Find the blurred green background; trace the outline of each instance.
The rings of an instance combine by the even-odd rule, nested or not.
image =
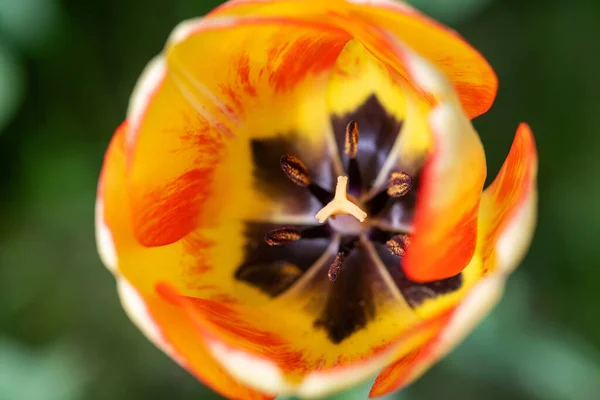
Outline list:
[[[0,198],[2,214],[0,226],[0,400],[147,399],[185,399],[218,398],[153,347],[129,321],[119,305],[112,276],[102,267],[95,250],[93,216],[96,183],[104,151],[114,129],[124,117],[129,94],[146,61],[159,52],[171,29],[182,19],[204,14],[217,1],[185,0],[142,1],[0,0]],[[559,0],[414,0],[418,7],[455,28],[486,55],[500,77],[500,90],[493,110],[475,121],[488,153],[490,177],[494,177],[507,153],[518,122],[529,121],[536,135],[540,156],[540,219],[534,243],[523,265],[510,280],[504,301],[464,344],[413,386],[391,397],[404,400],[449,399],[600,400],[600,96],[600,2],[596,0],[563,1]],[[367,397],[367,385],[335,397],[354,400]]]

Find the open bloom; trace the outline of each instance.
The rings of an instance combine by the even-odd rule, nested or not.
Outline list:
[[[537,155],[532,135],[527,125],[520,125],[508,157],[493,184],[483,192],[486,169],[484,150],[469,120],[489,110],[497,90],[497,79],[484,58],[453,32],[402,4],[384,0],[281,0],[239,0],[226,3],[204,18],[184,22],[173,32],[162,55],[148,65],[134,90],[125,122],[118,128],[107,152],[98,190],[96,223],[99,248],[104,262],[117,278],[119,296],[130,317],[154,343],[203,382],[228,398],[267,398],[286,393],[315,398],[377,375],[371,396],[385,395],[411,382],[456,345],[499,299],[506,279],[526,251],[535,224]]]

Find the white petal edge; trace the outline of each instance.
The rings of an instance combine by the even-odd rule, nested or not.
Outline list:
[[[436,363],[457,347],[491,311],[501,298],[504,290],[506,276],[498,272],[483,279],[474,286],[466,297],[453,314],[445,329],[440,334],[431,351],[432,355],[414,367],[404,384],[407,385],[414,381],[426,373],[432,365]]]
[[[477,154],[482,158],[477,160],[477,168],[481,165],[485,166],[485,155],[482,144],[470,121],[456,102],[444,102],[435,106],[431,111],[428,118],[431,129],[435,137],[435,143],[439,147],[438,151],[444,156],[439,157],[435,166],[436,171],[434,175],[438,177],[445,177],[449,179],[438,178],[435,183],[437,193],[453,193],[456,177],[466,176],[472,166],[460,161],[461,155],[467,153]],[[471,179],[481,179],[476,174]]]
[[[286,381],[282,373],[275,363],[252,355],[240,350],[233,349],[218,341],[208,341],[207,344],[211,353],[215,358],[233,377],[255,389],[271,395],[290,393],[293,391]]]
[[[167,47],[174,45],[188,39],[191,35],[203,30],[219,29],[236,26],[236,21],[244,17],[222,16],[219,16],[206,18],[204,17],[192,18],[179,23],[171,33],[167,41]]]
[[[530,190],[524,202],[520,207],[513,215],[508,224],[500,235],[496,243],[496,254],[499,269],[506,274],[510,274],[520,263],[524,257],[530,245],[533,238],[537,217],[537,190],[532,182]]]
[[[404,12],[415,13],[415,9],[409,5],[399,0],[346,0],[351,3],[376,7],[380,7],[395,10]]]
[[[293,395],[301,398],[314,399],[324,397],[366,381],[372,378],[386,366],[398,358],[397,351],[401,344],[394,346],[385,352],[369,360],[352,365],[321,372],[313,372],[305,376],[303,380],[299,383],[287,381],[285,376],[274,362],[249,354],[244,351],[233,348],[219,341],[214,340],[208,342],[208,348],[217,361],[236,379],[248,386],[268,394]]]
[[[143,299],[137,290],[131,285],[127,279],[122,276],[117,276],[117,288],[121,303],[126,313],[131,320],[151,342],[177,363],[185,368],[186,363],[182,356],[180,356],[170,344],[166,342],[160,329],[151,316]]]
[[[506,276],[500,273],[495,273],[479,281],[472,289],[454,313],[445,329],[441,332],[438,352],[439,358],[443,357],[456,347],[460,343],[474,330],[477,325],[492,309],[501,299],[505,287]]]
[[[148,63],[137,82],[130,98],[127,114],[128,127],[125,140],[127,148],[135,144],[136,136],[138,131],[143,117],[150,101],[166,75],[166,63],[162,56],[157,56]]]
[[[315,399],[330,395],[369,380],[382,370],[387,365],[395,360],[394,354],[396,354],[395,348],[381,355],[361,364],[337,369],[325,372],[315,372],[307,375],[299,387],[296,391],[298,397]]]
[[[104,206],[102,198],[98,198],[96,201],[95,210],[95,215],[96,243],[98,252],[102,262],[111,273],[116,274],[118,269],[118,259],[112,235],[104,219]]]

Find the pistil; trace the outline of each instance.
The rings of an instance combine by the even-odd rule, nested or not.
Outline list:
[[[363,223],[368,214],[347,198],[347,193],[348,177],[344,176],[340,176],[337,180],[337,184],[335,194],[333,199],[315,215],[316,219],[321,223],[324,223],[327,219],[336,215],[343,214],[351,215]]]

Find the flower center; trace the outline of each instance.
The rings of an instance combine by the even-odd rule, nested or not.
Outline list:
[[[350,121],[346,128],[344,152],[348,159],[347,176],[338,176],[334,195],[311,181],[308,169],[298,157],[288,154],[281,156],[280,165],[282,170],[292,182],[299,186],[308,188],[313,194],[325,206],[314,215],[320,224],[327,222],[336,234],[345,240],[345,245],[341,246],[329,269],[328,274],[330,281],[334,282],[341,272],[345,258],[358,243],[360,238],[377,241],[384,243],[391,253],[399,257],[404,256],[406,248],[409,242],[408,235],[403,232],[396,232],[389,238],[378,233],[377,225],[367,220],[367,214],[362,207],[368,207],[373,213],[374,218],[384,210],[389,200],[407,195],[412,188],[413,180],[409,175],[403,172],[392,172],[389,178],[387,188],[377,195],[368,203],[362,206],[354,196],[349,199],[348,188],[349,184],[360,191],[362,184],[359,164],[356,158],[360,136],[357,121]],[[306,236],[303,232],[290,228],[282,228],[269,232],[265,237],[266,243],[272,246],[279,245],[302,239]]]
[[[403,259],[410,242],[417,193],[419,166],[406,163],[395,150],[403,135],[404,124],[385,109],[374,94],[358,107],[346,115],[331,115],[331,147],[324,149],[315,147],[313,142],[293,131],[268,138],[253,139],[250,144],[255,188],[284,207],[290,214],[280,213],[275,220],[246,220],[243,233],[245,240],[244,254],[235,272],[235,279],[253,287],[273,299],[280,298],[295,301],[312,320],[315,329],[324,331],[332,343],[338,344],[376,320],[379,312],[393,306],[417,308],[426,302],[456,291],[462,286],[462,274],[440,281],[424,283],[410,281],[402,271]],[[409,168],[414,175],[405,172]]]

